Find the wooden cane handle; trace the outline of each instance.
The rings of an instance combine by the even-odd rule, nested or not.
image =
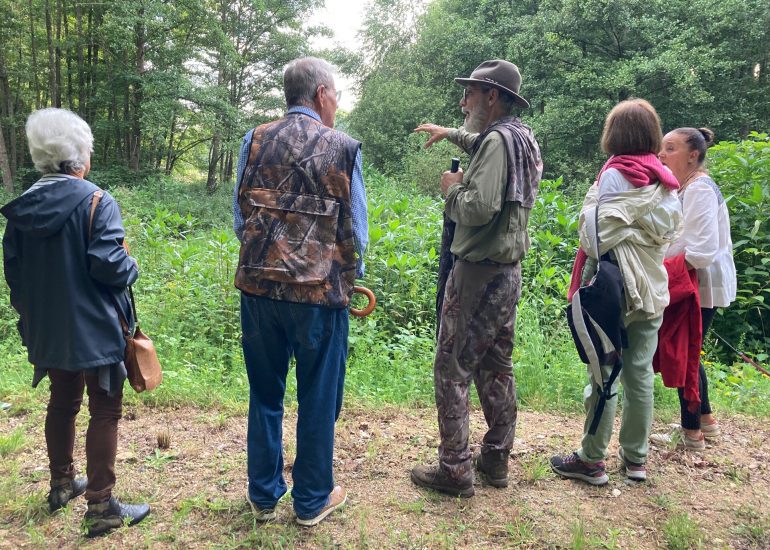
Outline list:
[[[369,315],[374,309],[376,305],[376,298],[372,291],[366,287],[358,286],[354,286],[353,292],[363,294],[367,297],[369,301],[366,307],[362,309],[356,309],[351,307],[350,312],[353,316],[358,317],[364,317]]]

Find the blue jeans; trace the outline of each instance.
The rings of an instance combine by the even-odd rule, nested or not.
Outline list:
[[[288,489],[283,474],[282,422],[283,418],[283,403],[290,358],[295,356],[296,366],[298,411],[297,430],[297,451],[292,471],[293,485],[292,494],[295,512],[301,520],[316,516],[325,505],[334,486],[333,467],[334,426],[342,405],[349,321],[348,310],[279,301],[241,294],[242,347],[250,386],[250,396],[247,439],[248,487],[250,499],[259,508],[273,508]]]

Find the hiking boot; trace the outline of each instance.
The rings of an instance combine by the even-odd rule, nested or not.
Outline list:
[[[296,517],[296,522],[300,525],[306,527],[314,526],[318,524],[335,510],[341,507],[346,503],[347,493],[345,489],[339,486],[335,486],[328,498],[326,506],[320,510],[320,511],[315,517],[305,518]]]
[[[556,454],[549,460],[553,471],[563,477],[581,480],[592,485],[598,486],[607,484],[609,479],[606,473],[604,461],[600,461],[595,463],[591,463],[581,460],[578,454],[575,452],[570,455],[561,456]]]
[[[125,524],[131,526],[136,524],[143,520],[150,512],[150,508],[148,504],[143,504],[131,505],[122,503],[114,497],[111,497],[109,501],[93,504],[89,503],[87,511],[84,517],[84,525],[87,537],[95,537],[106,533],[111,530],[122,526]]]
[[[247,493],[246,497],[249,504],[252,510],[254,516],[257,521],[264,522],[275,520],[277,516],[275,508],[260,508],[253,502]]]
[[[482,448],[480,453],[476,454],[473,459],[475,469],[479,474],[483,482],[497,488],[504,488],[508,486],[508,464],[509,450],[489,450]]]
[[[47,498],[50,512],[54,512],[66,506],[69,501],[83,494],[87,487],[87,479],[83,477],[72,479],[66,478],[51,481],[51,489]]]
[[[680,427],[668,434],[657,433],[651,434],[649,439],[651,443],[659,447],[664,447],[670,449],[681,447],[687,450],[698,452],[704,451],[706,447],[704,434],[702,432],[699,438],[691,438]]]
[[[438,465],[432,466],[428,466],[418,465],[411,470],[411,479],[414,484],[453,496],[467,498],[471,497],[475,494],[472,477],[466,480],[460,481],[454,479]]]
[[[701,431],[703,435],[706,440],[711,441],[718,440],[721,435],[721,428],[718,422],[715,422],[711,424],[701,422]]]
[[[621,463],[621,470],[625,469],[625,474],[628,479],[635,481],[646,481],[646,468],[644,464],[636,463],[626,459],[622,447],[619,447],[618,452],[618,457]]]

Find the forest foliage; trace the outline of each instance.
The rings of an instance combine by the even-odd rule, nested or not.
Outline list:
[[[361,72],[360,99],[350,117],[350,128],[365,142],[367,158],[387,173],[398,174],[413,162],[418,147],[405,138],[418,123],[428,121],[455,127],[462,122],[459,106],[461,90],[452,78],[469,75],[483,59],[503,58],[518,64],[523,78],[521,93],[532,105],[521,113],[525,122],[533,127],[543,149],[546,175],[551,178],[562,176],[568,184],[593,178],[602,159],[598,144],[605,116],[616,102],[633,96],[648,99],[659,111],[665,130],[683,126],[710,126],[720,140],[742,140],[753,130],[767,130],[770,117],[770,0],[538,0],[516,1],[482,0],[436,0],[426,5],[408,0],[373,0],[364,32],[368,63]],[[403,21],[415,21],[411,29]]]
[[[246,128],[282,110],[281,77],[283,67],[292,59],[309,51],[308,40],[324,29],[305,27],[304,19],[323,3],[317,0],[177,0],[129,0],[98,2],[71,0],[0,0],[0,136],[0,163],[7,167],[10,178],[26,177],[30,163],[25,148],[23,128],[28,112],[46,106],[64,107],[79,113],[92,127],[95,137],[95,166],[124,166],[134,173],[142,171],[205,171],[208,192],[233,176],[237,142]]]
[[[524,400],[574,407],[579,396],[568,397],[582,378],[563,319],[564,298],[575,247],[577,214],[583,195],[603,160],[597,144],[606,112],[619,100],[636,95],[648,99],[657,107],[666,129],[687,125],[713,127],[722,143],[709,151],[710,169],[729,203],[739,280],[739,300],[715,319],[715,331],[760,361],[767,361],[770,338],[770,142],[766,133],[770,119],[770,0],[528,0],[520,2],[492,0],[369,0],[362,32],[363,56],[335,50],[323,53],[357,79],[360,99],[351,113],[339,113],[338,124],[363,141],[370,209],[370,245],[365,283],[376,291],[380,305],[373,316],[352,324],[350,384],[364,399],[421,402],[432,399],[429,365],[433,351],[435,273],[441,214],[437,178],[458,151],[446,142],[424,151],[424,138],[411,132],[420,121],[460,125],[459,88],[451,79],[468,74],[484,59],[502,57],[518,63],[524,78],[522,93],[533,105],[521,115],[534,129],[544,151],[546,177],[529,222],[533,245],[524,262],[524,287],[516,361],[524,373],[520,389]],[[123,208],[129,237],[142,266],[140,302],[147,328],[158,341],[181,396],[209,391],[195,383],[196,376],[239,391],[247,384],[241,365],[237,295],[231,283],[239,245],[229,229],[231,186],[240,137],[250,127],[282,112],[281,70],[292,57],[312,52],[309,39],[325,30],[304,24],[322,0],[130,0],[87,3],[76,0],[0,0],[0,160],[6,201],[35,179],[24,141],[24,121],[31,110],[52,105],[76,110],[92,127],[95,137],[92,180],[115,193]],[[733,366],[734,355],[712,338],[706,348],[722,364],[713,375],[748,404],[759,386],[748,372]],[[0,293],[0,356],[4,364],[25,364],[6,290]]]

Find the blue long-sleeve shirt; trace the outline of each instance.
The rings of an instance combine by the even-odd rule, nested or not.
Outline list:
[[[368,242],[368,222],[367,201],[363,178],[361,149],[356,154],[351,182],[351,198],[352,226],[354,237],[354,245],[357,256],[357,278],[364,277],[365,265],[363,259]],[[243,138],[237,164],[237,174],[233,197],[233,211],[234,217],[233,228],[238,239],[242,241],[244,225],[244,221],[238,201],[238,196],[243,174],[248,157],[249,149],[253,133],[253,128]],[[320,115],[310,108],[298,106],[288,109],[287,114],[296,112],[305,114],[321,122]]]

